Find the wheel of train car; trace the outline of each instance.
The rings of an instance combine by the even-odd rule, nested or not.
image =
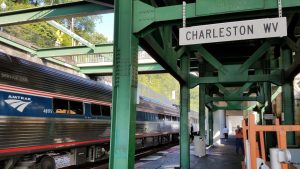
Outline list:
[[[49,156],[46,156],[42,158],[40,162],[41,169],[55,169],[55,162],[53,158]]]

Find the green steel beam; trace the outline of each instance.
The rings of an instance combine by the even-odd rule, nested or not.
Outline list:
[[[287,81],[289,82],[284,83],[282,87],[283,92],[282,97],[282,107],[284,115],[284,119],[283,124],[290,125],[296,124],[295,123],[295,116],[294,111],[295,113],[294,106],[294,97],[293,86],[293,82]],[[292,62],[292,54],[290,49],[282,49],[282,63],[283,68],[286,68],[290,66]],[[289,132],[291,133],[287,133],[287,144],[290,145],[294,145],[295,143],[295,133],[293,132]]]
[[[230,92],[222,88],[219,83],[241,82],[244,82],[251,81],[250,79],[254,77],[254,82],[258,80],[260,76],[250,76],[248,75],[248,71],[249,67],[257,61],[266,51],[270,49],[271,45],[271,42],[274,43],[278,42],[274,40],[270,42],[266,41],[249,57],[247,61],[242,64],[228,65],[224,65],[221,63],[211,54],[201,45],[196,46],[194,45],[192,49],[198,51],[202,57],[216,69],[218,70],[218,77],[215,77],[218,79],[218,83],[215,85],[219,85],[219,89],[224,92],[225,95]],[[201,81],[203,82],[213,80],[213,78],[203,77],[198,78],[206,78],[206,80]],[[193,86],[198,84],[193,83],[196,81],[192,81],[190,84]],[[232,77],[232,75],[236,75],[234,74],[239,74],[239,76]],[[277,81],[272,81],[277,84]],[[276,80],[280,80],[282,79],[278,79]]]
[[[72,31],[68,29],[62,25],[53,20],[49,21],[47,21],[48,24],[54,27],[70,36],[74,39],[85,45],[90,48],[94,50],[95,49],[95,45],[89,42]]]
[[[252,12],[258,13],[258,11],[263,12],[270,9],[277,9],[278,7],[277,1],[271,0],[254,0],[250,1],[246,0],[200,0],[195,3],[188,3],[186,6],[186,17],[188,20],[193,18],[202,17],[206,17],[207,19],[202,21],[211,22],[220,18],[227,19],[229,18],[224,18],[224,14],[233,14],[236,16],[243,16],[242,13],[251,11]],[[134,6],[134,32],[139,32],[145,28],[153,23],[163,22],[167,22],[172,23],[171,21],[180,21],[182,18],[182,10],[182,5],[176,5],[161,7],[154,7],[140,1],[135,1]],[[300,1],[296,0],[285,0],[282,4],[285,10],[290,7],[300,7]],[[213,19],[208,16],[215,16]]]
[[[282,88],[280,85],[272,95],[271,97],[271,101],[275,100],[276,97],[281,93],[282,93]]]
[[[281,85],[282,83],[283,76],[281,72],[275,72],[269,75],[267,74],[257,75],[247,75],[249,76],[245,79],[238,79],[232,78],[227,80],[229,81],[225,82],[226,83],[238,83],[245,82],[243,83],[250,82],[269,82],[273,83],[277,85]],[[189,76],[190,80],[190,88],[192,88],[200,84],[208,84],[221,83],[225,83],[218,78],[219,77],[197,77],[193,75],[191,75]]]
[[[144,64],[139,64],[138,67],[138,71],[141,72],[159,72],[164,71],[164,68],[160,65],[157,63],[142,63]]]
[[[258,97],[254,97],[242,96],[229,96],[225,97],[214,97],[210,98],[206,97],[207,99],[206,98],[206,103],[211,102],[226,101],[258,101],[259,99]]]
[[[261,56],[262,58],[262,55],[270,49],[271,45],[272,44],[268,41],[266,41],[252,54],[254,55],[251,55],[247,61],[242,64],[239,70],[240,72],[244,72],[248,70],[250,66],[256,62]]]
[[[97,14],[113,12],[113,7],[103,4],[104,5],[99,5],[92,3],[84,1],[78,1],[80,2],[69,3],[57,5],[42,7],[28,9],[20,10],[9,12],[0,13],[0,24],[1,26],[21,24],[37,22],[49,20],[62,19],[60,18],[76,17],[92,15],[96,15]]]
[[[218,106],[213,104],[213,109],[214,111],[219,110],[244,110],[248,108],[244,106],[243,106],[241,102],[239,101],[229,101],[228,103],[227,101],[227,106]]]
[[[41,49],[34,49],[8,39],[4,37],[0,36],[0,42],[4,43],[7,45],[11,46],[29,53],[32,55],[35,55],[42,59],[44,58],[47,60],[60,65],[63,66],[70,68],[85,74],[112,74],[113,67],[112,65],[100,66],[77,66],[69,64],[51,57],[57,57],[75,55],[80,55],[89,54],[91,50],[89,47],[82,46],[70,47],[59,48]],[[145,72],[160,72],[165,70],[158,64],[156,63],[143,63],[138,65],[138,71],[142,73]],[[95,46],[95,51],[98,53],[112,53],[113,51],[113,44],[101,44]]]
[[[176,58],[179,59],[180,59],[181,56],[185,53],[186,49],[185,47],[180,47],[177,52],[176,54]]]
[[[200,92],[199,95],[199,104],[200,102],[199,111],[199,132],[201,133],[199,133],[202,138],[205,138],[205,117],[206,119],[205,114],[205,105],[206,101],[205,100],[205,86],[204,84],[200,84],[199,91]]]
[[[114,56],[113,63],[114,67],[113,72],[113,89],[112,106],[111,133],[109,165],[109,169],[133,169],[135,160],[135,149],[136,117],[137,88],[138,64],[138,39],[133,34],[133,0],[124,0],[120,1],[115,1],[115,10],[114,43]]]
[[[24,45],[13,41],[7,38],[0,36],[0,42],[1,42],[5,44],[16,48],[29,53],[32,55],[35,55],[36,54],[36,50],[32,48],[28,47]]]
[[[38,52],[34,49],[23,45],[19,43],[13,41],[4,37],[0,36],[0,42],[4,43],[5,44],[21,50],[29,53],[32,55],[36,55],[37,53]],[[67,67],[77,71],[81,70],[79,68],[75,66],[64,62],[53,58],[44,58],[49,61],[65,67]]]
[[[77,55],[83,55],[97,53],[112,53],[113,51],[113,44],[98,44],[100,45],[95,45],[95,49],[94,50],[88,47],[84,46],[65,47],[57,48],[38,49],[35,51],[37,51],[36,53],[37,57],[41,58],[54,57],[68,56]]]
[[[262,125],[271,125],[273,124],[273,120],[270,120],[264,119],[264,115],[267,114],[273,114],[272,107],[272,93],[271,84],[268,82],[263,82],[263,88],[265,96],[265,101],[264,110],[260,113]],[[264,134],[265,138],[265,144],[266,154],[269,154],[269,149],[276,146],[276,142],[275,142],[274,138],[276,135],[276,134],[268,132],[267,132]],[[270,62],[270,61],[271,60],[267,61]]]
[[[165,50],[157,41],[153,36],[149,35],[148,35],[143,38],[141,46],[159,63],[161,64],[163,68],[170,72],[177,80],[182,81],[186,81],[188,76],[184,75],[183,73],[177,65],[177,57],[176,59],[177,52],[172,48],[173,49],[169,49],[169,48]]]
[[[226,70],[220,62],[211,54],[201,45],[200,44],[197,48],[198,51],[204,59],[208,62],[216,69],[224,73],[224,75],[227,71]]]
[[[271,99],[272,97],[271,84],[268,82],[263,82],[264,93],[265,99],[265,103],[264,108],[265,106],[265,112],[262,113],[268,113],[268,114],[272,113],[272,103]]]
[[[272,95],[271,98],[271,102],[274,101],[277,96],[282,93],[282,88],[280,85]],[[251,111],[258,105],[252,105],[254,106],[250,106],[246,108],[247,111]]]
[[[294,59],[294,60],[292,64],[284,68],[285,72],[285,76],[286,80],[291,81],[289,80],[293,80],[295,76],[299,73],[300,61],[300,39],[298,39],[296,43],[292,42],[289,41],[291,40],[286,40],[287,45],[294,51],[295,51],[296,56],[295,54]]]
[[[214,85],[217,86],[221,92],[223,92],[224,97],[211,97],[207,95],[206,98],[207,98],[206,100],[207,102],[220,101],[258,101],[262,99],[259,97],[252,97],[244,96],[244,92],[251,87],[252,83],[246,83],[241,87],[237,89],[229,90],[225,88],[222,84],[218,83]]]
[[[244,92],[250,88],[253,84],[254,83],[248,82],[249,83],[245,83],[238,91],[235,91],[241,95],[243,95]]]
[[[113,65],[105,65],[89,66],[85,66],[79,65],[78,67],[80,68],[80,72],[86,74],[99,74],[112,75],[113,71]],[[159,64],[155,63],[145,63],[141,64],[138,64],[138,69],[139,73],[141,73],[146,72],[144,73],[151,72],[160,72],[165,71]]]
[[[254,111],[252,110],[258,105],[253,105],[248,107],[244,110],[250,111]]]
[[[189,169],[190,167],[190,158],[189,131],[189,121],[188,116],[190,103],[189,101],[190,99],[188,82],[181,82],[180,85],[180,167],[183,169]],[[189,69],[190,64],[188,55],[184,55],[181,59],[181,63],[182,67],[181,68],[183,73],[188,74],[189,74]]]
[[[218,83],[214,85],[217,87],[218,87],[219,90],[225,95],[230,95],[230,91],[225,88],[222,84]]]

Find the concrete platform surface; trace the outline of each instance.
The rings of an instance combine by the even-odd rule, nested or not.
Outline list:
[[[236,154],[235,149],[235,144],[234,139],[230,139],[227,141],[222,141],[222,145],[214,146],[207,150],[207,154],[204,158],[200,158],[194,155],[194,147],[195,146],[191,145],[190,150],[190,168],[193,169],[241,169],[241,162],[243,159],[242,155]],[[140,160],[136,162],[135,167],[137,169],[170,169],[179,168],[179,146],[175,146],[167,150],[163,155],[159,153],[159,155],[164,156],[156,160],[150,161],[146,161]]]

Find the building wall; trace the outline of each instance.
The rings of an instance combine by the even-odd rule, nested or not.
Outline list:
[[[221,138],[224,138],[224,135],[222,131],[225,126],[225,110],[219,110],[215,112],[213,112],[213,119],[214,117],[213,126],[213,139],[214,144],[221,144]]]
[[[243,116],[227,116],[226,120],[226,124],[228,127],[229,131],[229,135],[235,135],[235,132],[237,125],[242,126],[242,124]]]

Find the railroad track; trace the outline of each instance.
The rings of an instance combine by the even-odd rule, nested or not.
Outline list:
[[[178,143],[169,143],[171,144],[163,145],[162,145],[150,147],[143,149],[139,150],[135,156],[135,158],[136,160],[153,154],[160,151],[168,149],[174,146],[178,145]],[[93,163],[87,163],[83,165],[74,166],[63,168],[64,169],[108,169],[108,164],[109,160],[107,159],[106,159]]]

